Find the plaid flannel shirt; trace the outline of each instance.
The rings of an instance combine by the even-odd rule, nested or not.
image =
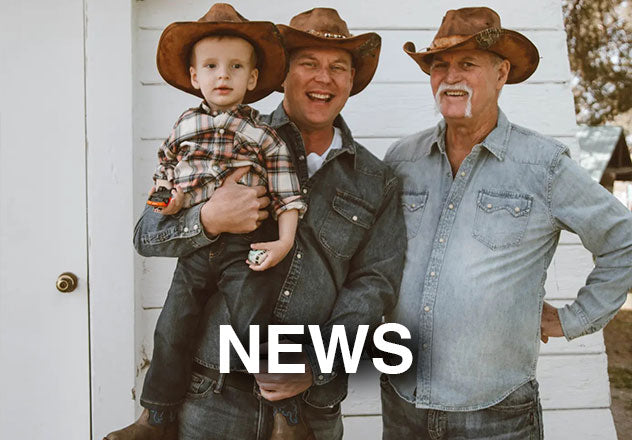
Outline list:
[[[158,152],[159,164],[154,175],[155,184],[170,188],[175,184],[180,185],[185,194],[184,207],[188,207],[208,200],[216,188],[220,186],[232,169],[243,166],[251,166],[250,170],[239,182],[249,186],[263,185],[267,187],[274,212],[277,216],[286,210],[297,209],[301,218],[307,207],[300,193],[300,185],[287,147],[272,128],[258,122],[258,111],[246,105],[240,105],[234,110],[223,112],[213,112],[203,101],[200,106],[186,110],[177,120],[168,139],[163,143]]]

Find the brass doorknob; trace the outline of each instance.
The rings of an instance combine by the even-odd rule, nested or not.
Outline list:
[[[77,284],[77,277],[73,274],[69,272],[61,274],[58,278],[56,283],[56,287],[60,292],[67,293],[72,292],[76,288]]]

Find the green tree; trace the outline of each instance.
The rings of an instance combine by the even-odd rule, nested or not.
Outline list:
[[[571,69],[574,75],[573,88],[577,118],[579,123],[595,125],[608,121],[632,108],[632,5],[627,0],[562,0]]]

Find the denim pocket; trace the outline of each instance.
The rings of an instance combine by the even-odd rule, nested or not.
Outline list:
[[[489,408],[492,411],[508,413],[521,413],[526,412],[536,407],[538,399],[537,383],[535,381],[531,381],[524,384],[512,392],[501,402]]]
[[[187,397],[195,399],[198,398],[202,398],[209,394],[216,386],[216,381],[206,377],[206,376],[193,372],[187,393]]]
[[[351,194],[338,190],[332,201],[331,208],[320,230],[319,237],[323,246],[335,256],[344,259],[350,258],[355,252],[362,239],[367,231],[372,225],[374,221],[374,209],[367,202],[360,198]]]
[[[407,233],[407,238],[410,239],[414,238],[417,234],[420,227],[425,206],[427,201],[428,193],[426,192],[417,193],[411,192],[402,192],[400,198],[403,211]]]
[[[486,190],[480,190],[477,199],[477,207],[474,221],[473,236],[492,250],[505,248],[519,245],[526,230],[533,199],[530,195],[515,193],[506,191]]]

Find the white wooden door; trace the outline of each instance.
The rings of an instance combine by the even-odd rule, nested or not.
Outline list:
[[[0,435],[1,439],[48,440],[52,439],[81,440],[90,439],[90,411],[86,207],[86,164],[84,81],[84,9],[82,0],[35,1],[23,2],[0,0]],[[78,278],[78,287],[70,293],[62,293],[56,289],[57,277],[64,272],[73,272]]]

